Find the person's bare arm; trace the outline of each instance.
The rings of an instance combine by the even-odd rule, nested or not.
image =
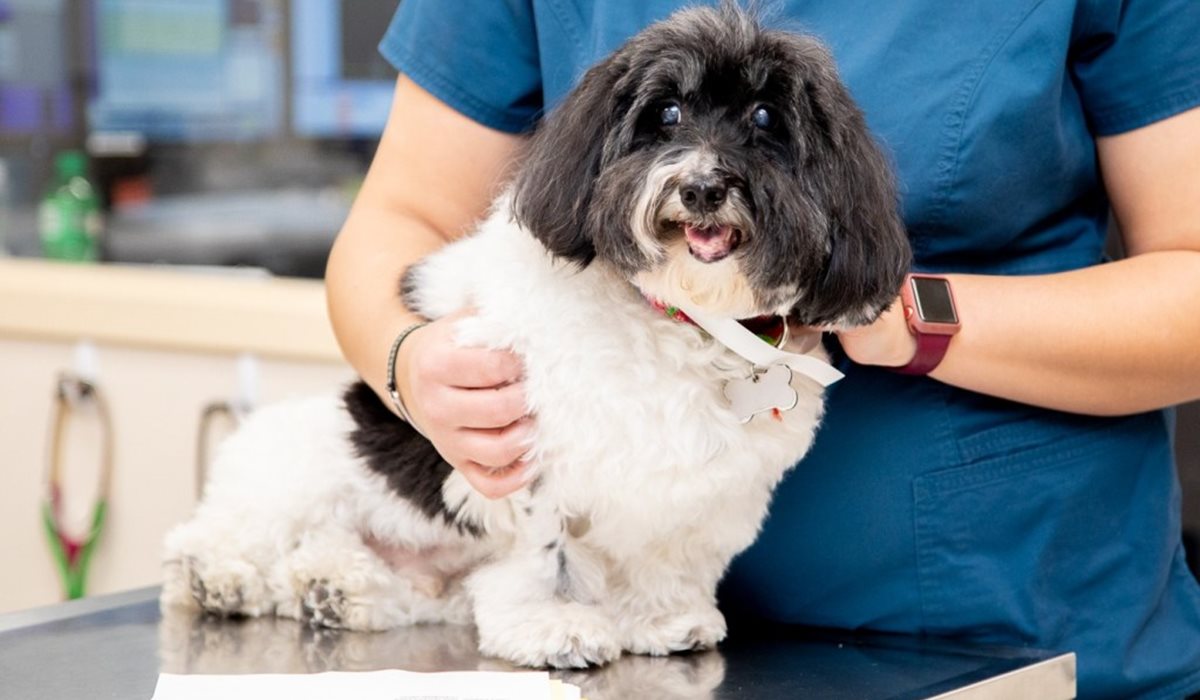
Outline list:
[[[503,184],[523,139],[483,127],[453,110],[403,75],[397,82],[392,109],[381,143],[359,194],[331,252],[326,274],[327,304],[335,335],[347,360],[390,408],[386,387],[387,352],[400,330],[420,320],[399,301],[399,282],[402,272],[411,264],[463,234],[482,217]],[[521,469],[505,469],[521,457],[526,430],[519,361],[509,353],[453,347],[449,319],[442,319],[411,334],[402,345],[396,372],[399,388],[414,421],[451,464],[460,469],[477,489],[489,496],[503,495],[520,485]]]
[[[1193,110],[1129,133],[1098,139],[1098,151],[1104,177],[1129,257],[1120,261],[1065,273],[1022,277],[950,275],[964,329],[953,339],[945,359],[930,375],[948,384],[1044,407],[1080,413],[1110,415],[1133,413],[1200,398],[1200,109]],[[838,333],[850,357],[862,363],[895,366],[905,364],[916,349],[895,307],[870,327]]]

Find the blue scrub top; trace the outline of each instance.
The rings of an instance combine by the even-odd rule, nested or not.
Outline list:
[[[1186,567],[1180,541],[1180,496],[1171,452],[1170,413],[1156,412],[1120,418],[1092,418],[1039,409],[853,364],[842,359],[847,378],[833,387],[814,449],[780,486],[760,540],[734,563],[722,590],[722,600],[773,619],[810,625],[956,635],[978,641],[1075,651],[1082,698],[1179,697],[1200,690],[1200,591]],[[920,270],[1031,275],[1101,263],[1109,208],[1097,168],[1095,137],[1131,130],[1200,105],[1200,3],[1193,0],[1110,0],[979,2],[771,1],[772,24],[813,33],[829,45],[849,86],[899,173],[904,217]],[[404,0],[380,48],[400,71],[464,115],[501,131],[524,132],[566,95],[583,71],[644,26],[686,4],[680,0]]]

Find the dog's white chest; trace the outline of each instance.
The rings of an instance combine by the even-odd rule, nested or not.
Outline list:
[[[737,383],[752,375],[750,365],[717,346],[696,328],[657,315],[628,283],[596,267],[581,270],[552,261],[524,231],[492,221],[475,238],[457,245],[423,273],[431,288],[470,281],[471,292],[459,295],[463,305],[474,305],[478,314],[460,324],[460,342],[516,350],[525,363],[525,394],[537,428],[531,456],[545,475],[546,488],[571,512],[607,511],[606,520],[668,531],[698,517],[694,509],[726,499],[751,498],[764,502],[783,472],[806,451],[821,411],[820,390],[800,380],[790,382],[787,367],[770,370],[748,388]],[[660,502],[651,508],[646,498]]]

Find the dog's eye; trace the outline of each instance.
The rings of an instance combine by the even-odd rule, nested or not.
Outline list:
[[[663,107],[660,113],[660,120],[662,125],[667,126],[674,126],[679,124],[682,117],[682,113],[679,105],[672,103]]]
[[[768,108],[764,106],[759,106],[753,112],[751,116],[751,120],[754,126],[760,129],[766,130],[772,128],[775,123],[775,117],[772,111]]]

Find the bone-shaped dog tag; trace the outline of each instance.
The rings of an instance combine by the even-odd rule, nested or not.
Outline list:
[[[764,370],[756,370],[754,374],[748,378],[727,381],[724,387],[724,394],[729,401],[731,409],[742,423],[750,421],[754,415],[776,409],[784,411],[794,408],[798,402],[797,392],[789,385],[793,374],[787,366],[777,363]]]

